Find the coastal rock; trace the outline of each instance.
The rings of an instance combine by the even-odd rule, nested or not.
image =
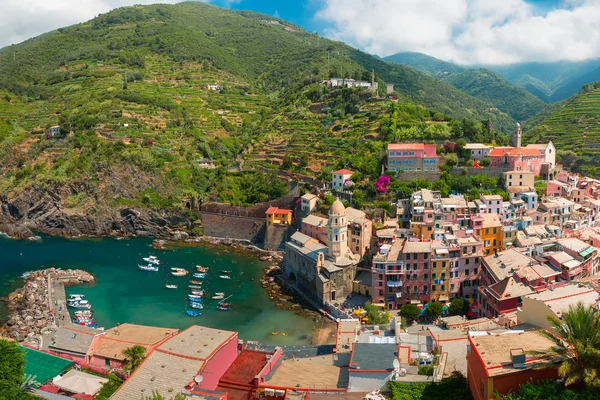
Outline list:
[[[188,240],[189,238],[189,234],[185,232],[179,231],[175,231],[172,235],[172,239],[176,241]]]

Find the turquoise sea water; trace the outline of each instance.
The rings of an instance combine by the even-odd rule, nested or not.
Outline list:
[[[161,251],[150,248],[151,240],[143,239],[121,240],[112,239],[82,240],[70,240],[53,237],[44,237],[41,242],[18,241],[0,238],[0,297],[3,297],[23,283],[20,277],[24,272],[48,267],[75,268],[86,270],[96,277],[95,284],[67,287],[67,295],[72,293],[85,294],[92,305],[96,322],[106,328],[125,322],[182,329],[194,323],[211,327],[238,331],[241,339],[277,344],[306,344],[310,342],[314,322],[291,312],[275,308],[260,284],[260,279],[267,264],[225,248],[213,248],[201,245]],[[194,271],[197,264],[210,268],[203,286],[208,295],[204,298],[205,307],[200,317],[193,318],[185,315],[188,277],[174,277],[169,274],[170,267],[179,267]],[[231,311],[220,311],[216,309],[217,300],[209,299],[213,292],[224,292],[233,305]],[[149,254],[161,259],[160,272],[141,271],[138,267]],[[218,277],[222,269],[232,271],[232,280],[223,280]],[[0,303],[0,322],[6,318],[6,303]],[[164,288],[166,283],[179,285],[178,289],[172,290]],[[271,335],[272,331],[286,332],[289,336]]]

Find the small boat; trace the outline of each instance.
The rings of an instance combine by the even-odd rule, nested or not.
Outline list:
[[[207,267],[203,267],[198,265],[196,267],[198,272],[200,272],[204,273],[208,272],[208,268]]]
[[[227,303],[222,301],[217,304],[220,306],[227,307],[231,307],[232,304],[231,303]]]
[[[203,296],[204,292],[203,290],[191,290],[191,293],[192,295]]]
[[[200,295],[188,294],[188,298],[192,301],[202,301],[202,296]]]
[[[67,300],[68,301],[77,301],[85,299],[85,295],[79,294],[71,294]]]
[[[74,314],[77,318],[78,317],[92,316],[93,312],[90,310],[85,310],[81,311],[75,311]]]
[[[168,284],[167,284],[164,286],[168,289],[177,289],[178,287],[178,285]]]
[[[229,270],[221,270],[220,272],[225,275],[227,275],[231,274],[231,271]]]
[[[153,256],[148,256],[150,257],[144,257],[143,260],[151,264],[159,265],[160,263],[160,262],[157,257]]]
[[[227,279],[227,280],[231,279],[231,276],[227,275],[220,275],[219,277],[222,279]]]
[[[270,333],[272,333],[272,335],[276,335],[280,333],[278,331],[274,331]]]
[[[201,315],[201,313],[197,311],[191,310],[186,310],[187,315],[193,317],[197,317]]]
[[[203,304],[199,303],[190,303],[190,307],[197,309],[202,309],[204,308]]]
[[[230,309],[231,308],[226,306],[220,305],[218,305],[217,308],[218,310],[225,311],[229,311]]]
[[[193,289],[202,289],[202,286],[198,285],[188,285],[188,288]]]
[[[158,266],[154,266],[150,264],[146,265],[138,265],[138,266],[141,270],[155,272],[159,271],[159,267]]]
[[[286,333],[282,333],[282,335],[287,337],[289,335]]]
[[[91,309],[91,306],[88,301],[84,300],[80,300],[82,301],[69,302],[68,306],[74,308]]]
[[[188,271],[184,269],[180,268],[171,268],[171,274],[175,276],[184,276],[188,274]]]
[[[201,285],[203,282],[204,281],[194,280],[190,280],[189,282],[190,284]]]
[[[206,273],[194,273],[192,276],[195,278],[202,279],[206,278]]]
[[[216,299],[221,300],[225,298],[224,293],[220,292],[217,293],[216,292],[214,296],[212,296],[212,299]]]

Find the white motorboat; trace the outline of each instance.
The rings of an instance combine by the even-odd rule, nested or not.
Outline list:
[[[166,287],[168,289],[177,289],[178,287],[178,285],[166,284],[165,288]]]
[[[68,306],[74,308],[91,309],[91,306],[88,301],[84,300],[80,300],[82,301],[77,301],[69,302]]]
[[[213,297],[212,295],[212,299],[215,299],[220,300],[224,299],[225,295],[223,292],[217,292]]]
[[[171,268],[171,274],[175,276],[184,276],[188,274],[188,271],[184,269],[180,268]]]
[[[158,265],[160,264],[160,260],[155,256],[151,256],[147,257],[144,257],[143,260],[148,263]]]
[[[202,295],[198,295],[188,294],[188,298],[192,301],[198,302],[202,301]]]
[[[71,294],[67,300],[68,301],[79,301],[85,299],[85,295],[79,294]]]
[[[221,279],[225,279],[227,280],[231,279],[231,276],[227,275],[221,275],[219,276]]]
[[[158,266],[154,266],[151,264],[147,264],[149,265],[138,265],[138,266],[141,270],[155,272],[159,271],[159,267]]]

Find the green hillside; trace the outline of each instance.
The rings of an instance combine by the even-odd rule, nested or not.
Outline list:
[[[248,205],[280,196],[286,191],[285,182],[276,176],[285,171],[317,176],[342,163],[374,177],[379,172],[386,142],[397,138],[439,140],[458,138],[503,142],[512,126],[512,118],[446,84],[407,67],[386,63],[343,44],[322,39],[286,22],[256,13],[232,11],[197,2],[172,5],[137,6],[114,10],[91,21],[52,32],[0,51],[0,194],[11,198],[34,187],[36,193],[47,191],[60,198],[64,209],[83,214],[97,212],[99,206],[178,207],[185,196]],[[398,104],[362,89],[328,89],[319,82],[329,75],[369,79],[373,69],[382,92],[384,82],[395,82]],[[48,127],[59,125],[66,138],[45,138]],[[204,170],[196,160],[211,158],[218,168]],[[487,132],[480,121],[491,118],[496,132]],[[216,90],[208,90],[213,83],[222,86]]]
[[[536,114],[545,106],[544,102],[522,88],[517,87],[510,83],[499,74],[487,69],[476,69],[448,75],[443,79],[458,89],[470,95],[492,103],[501,110],[509,114],[517,121],[524,121]]]
[[[430,73],[435,76],[438,76],[450,73],[458,73],[464,71],[464,67],[432,57],[422,53],[414,52],[402,52],[383,58],[387,61],[410,66],[418,70]]]
[[[527,141],[532,142],[545,142],[552,140],[558,150],[563,152],[572,151],[578,155],[578,167],[591,167],[591,164],[597,164],[600,159],[600,81],[593,84],[589,84],[584,86],[578,95],[542,111],[540,117],[536,117],[532,122],[525,125],[524,134]]]

